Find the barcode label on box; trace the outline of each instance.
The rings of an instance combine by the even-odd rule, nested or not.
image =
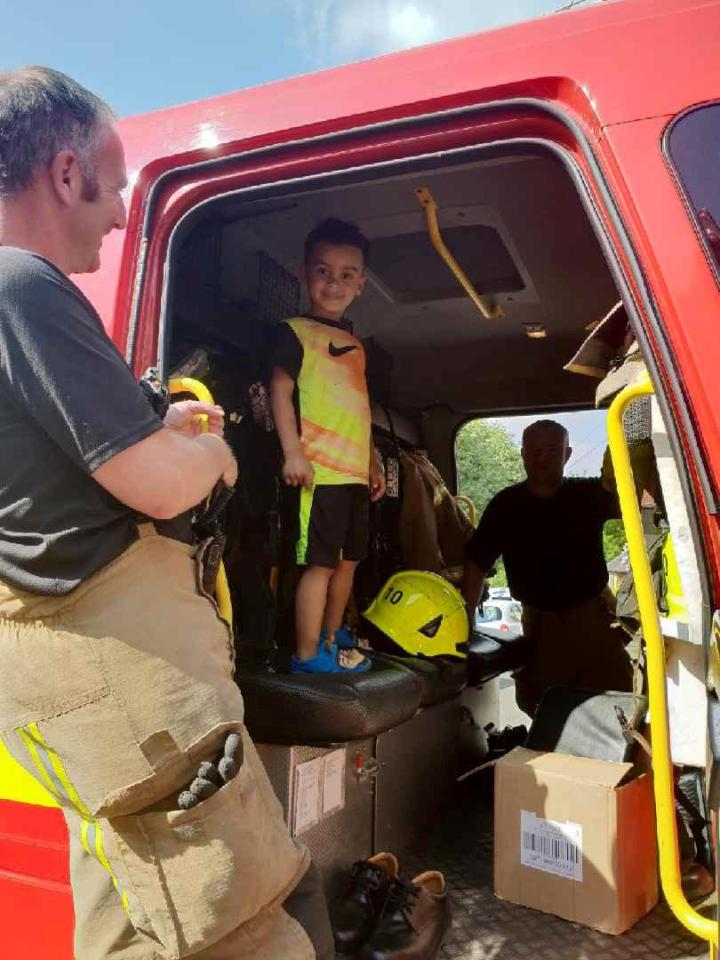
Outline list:
[[[583,832],[581,824],[570,821],[561,822],[544,819],[522,809],[521,814],[521,865],[580,882],[583,878],[582,847]]]

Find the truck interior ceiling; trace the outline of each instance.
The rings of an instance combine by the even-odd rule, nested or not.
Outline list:
[[[233,195],[203,206],[184,225],[182,245],[174,260],[167,370],[172,371],[194,346],[240,354],[257,348],[263,334],[258,328],[307,308],[300,285],[303,239],[317,222],[331,216],[355,222],[370,240],[369,281],[361,298],[353,305],[350,318],[356,335],[369,342],[368,373],[371,397],[414,423],[423,443],[434,447],[432,436],[423,436],[422,424],[439,417],[450,432],[469,415],[588,407],[593,405],[593,382],[561,370],[586,335],[588,325],[601,319],[618,300],[617,291],[575,189],[560,162],[548,153],[523,153],[438,168],[249,201]],[[501,307],[502,316],[486,320],[433,246],[417,191],[426,187],[435,201],[442,239],[473,285],[491,307]],[[431,452],[442,472],[451,477],[450,442]]]

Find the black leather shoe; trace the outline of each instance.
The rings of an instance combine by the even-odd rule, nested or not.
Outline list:
[[[398,875],[398,862],[393,854],[384,852],[365,860],[356,862],[352,867],[347,888],[343,896],[332,904],[330,908],[331,923],[334,935],[336,948],[339,958],[350,956],[367,940],[386,901],[390,887]]]
[[[450,908],[443,875],[437,871],[428,871],[415,877],[412,881],[397,880],[392,883],[384,908],[373,933],[357,955],[358,960],[435,960],[441,947],[444,936],[451,923]]]

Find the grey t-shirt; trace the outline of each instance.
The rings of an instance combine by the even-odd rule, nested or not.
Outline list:
[[[120,353],[107,335],[94,308],[78,288],[59,269],[41,257],[15,248],[0,247],[0,580],[30,592],[51,595],[64,595],[122,553],[138,536],[134,512],[114,498],[92,478],[91,473],[116,454],[163,428]]]

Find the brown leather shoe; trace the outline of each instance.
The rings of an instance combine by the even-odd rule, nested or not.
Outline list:
[[[350,956],[363,945],[370,935],[384,906],[392,883],[398,876],[398,861],[392,853],[382,852],[366,860],[356,862],[352,867],[347,888],[343,896],[330,906],[330,916],[338,957]]]
[[[382,913],[370,938],[357,955],[358,960],[435,960],[451,922],[450,908],[444,876],[439,871],[427,871],[417,876],[411,881],[399,879],[393,881]]]
[[[713,877],[703,865],[694,862],[689,864],[681,864],[681,885],[686,897],[690,903],[696,903],[708,897],[715,890],[715,882]]]

